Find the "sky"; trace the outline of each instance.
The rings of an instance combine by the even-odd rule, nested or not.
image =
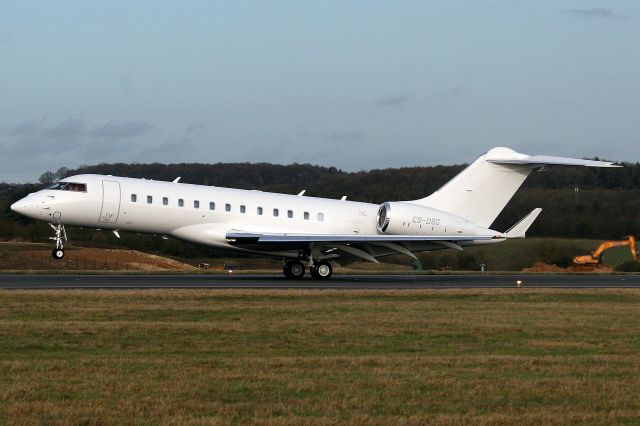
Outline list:
[[[640,161],[640,1],[543,0],[529,1],[346,1],[132,1],[1,1],[0,6],[0,182],[34,182],[43,171],[89,164],[119,162],[231,162],[312,163],[351,171],[381,168],[470,162],[493,146],[507,146],[525,153]]]

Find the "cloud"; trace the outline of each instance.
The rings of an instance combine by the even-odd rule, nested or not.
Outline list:
[[[33,119],[19,124],[14,127],[10,128],[8,132],[6,132],[7,135],[13,137],[29,136],[42,132],[43,124],[46,119],[37,120]]]
[[[201,152],[193,145],[193,141],[188,137],[169,140],[159,145],[148,145],[134,157],[143,162],[157,161],[161,162],[174,161],[186,161],[194,156],[201,159]]]
[[[11,38],[8,34],[2,33],[0,33],[0,43],[3,42],[10,40]]]
[[[48,138],[57,140],[62,139],[75,139],[83,135],[84,131],[85,125],[81,120],[75,119],[68,119],[64,121],[53,127],[48,129],[44,132],[44,136]]]
[[[326,137],[326,141],[333,142],[337,142],[356,141],[364,139],[364,134],[360,131],[337,131],[330,134]]]
[[[203,130],[209,127],[213,124],[214,124],[214,120],[206,120],[208,121],[194,122],[190,124],[186,127],[186,132],[189,134]]]
[[[615,14],[611,9],[603,8],[593,8],[589,9],[568,9],[564,11],[569,15],[576,18],[585,19],[602,19],[617,20],[628,19],[628,17],[624,15]]]
[[[153,128],[151,124],[141,121],[130,121],[119,124],[112,122],[93,127],[93,131],[84,120],[72,118],[57,122],[51,123],[45,118],[25,121],[2,131],[0,137],[0,160],[0,168],[5,167],[13,161],[25,161],[30,158],[35,161],[39,159],[54,162],[69,161],[73,162],[98,159],[105,161],[113,157],[114,152],[133,152],[129,138],[141,135]]]
[[[123,94],[128,94],[132,93],[135,89],[135,85],[133,80],[131,76],[125,74],[118,76],[118,86],[120,90]]]
[[[145,121],[129,121],[121,124],[109,122],[99,127],[94,128],[91,133],[91,136],[97,138],[123,139],[135,137],[139,136],[149,131],[155,127]]]
[[[400,107],[406,104],[410,99],[413,95],[411,92],[406,94],[386,97],[375,101],[376,105],[383,107]]]
[[[429,96],[431,99],[447,101],[459,98],[465,94],[464,90],[460,87],[454,87],[454,88],[446,90],[437,91],[431,92]]]
[[[43,157],[51,158],[52,155],[63,155],[68,152],[73,151],[82,143],[80,141],[85,134],[84,129],[85,125],[81,120],[73,119],[68,119],[52,126],[48,126],[46,116],[45,118],[26,121],[11,128],[6,132],[3,145],[0,149],[0,156],[10,160],[14,160]]]

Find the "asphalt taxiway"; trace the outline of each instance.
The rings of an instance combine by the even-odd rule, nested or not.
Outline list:
[[[0,289],[111,289],[115,290],[136,289],[317,289],[430,289],[516,288],[519,280],[524,288],[640,288],[640,275],[528,275],[524,274],[500,275],[335,275],[330,281],[318,281],[307,278],[300,280],[288,280],[279,275],[251,275],[245,274],[219,275],[48,275],[5,274],[0,276]]]

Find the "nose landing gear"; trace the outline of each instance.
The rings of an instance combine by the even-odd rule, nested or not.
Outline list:
[[[67,241],[67,237],[66,232],[64,225],[60,224],[54,225],[50,223],[51,228],[55,231],[55,237],[48,237],[56,242],[56,248],[52,252],[52,257],[57,260],[63,259],[64,255],[63,241]]]

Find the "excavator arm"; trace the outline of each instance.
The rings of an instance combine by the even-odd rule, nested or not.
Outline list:
[[[613,241],[606,241],[601,244],[589,255],[580,255],[573,258],[573,263],[577,265],[593,265],[601,263],[601,255],[607,250],[615,247],[626,246],[630,247],[631,254],[635,261],[638,257],[636,250],[635,237],[630,235],[625,240]]]

